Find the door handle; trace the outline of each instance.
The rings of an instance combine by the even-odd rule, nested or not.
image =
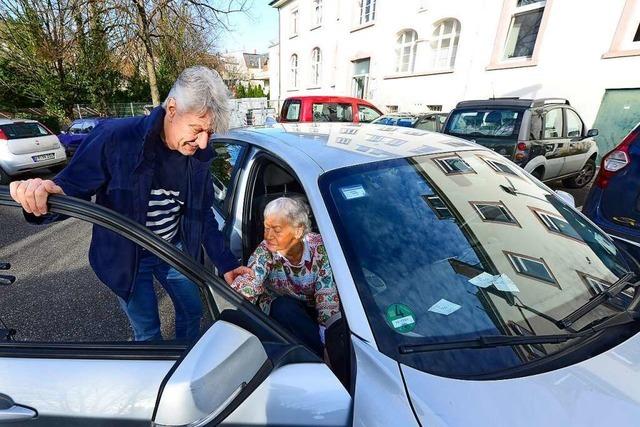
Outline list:
[[[0,424],[5,423],[9,423],[29,420],[29,419],[37,417],[37,412],[29,408],[14,404],[14,405],[8,408],[4,409],[0,409]]]

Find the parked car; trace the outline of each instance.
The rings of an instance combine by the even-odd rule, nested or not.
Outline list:
[[[494,98],[486,100],[461,101],[450,114],[444,126],[444,133],[472,140],[479,144],[487,147],[510,159],[540,180],[547,181],[561,179],[564,186],[571,188],[581,188],[589,184],[595,175],[596,170],[597,146],[593,138],[598,135],[597,129],[586,130],[584,123],[577,112],[567,100],[554,98],[531,99],[509,98]]]
[[[636,251],[640,259],[640,122],[620,143],[617,147],[604,156],[597,176],[583,207],[583,212],[600,227],[616,239],[627,244],[629,250]]]
[[[8,184],[14,175],[46,168],[57,171],[66,166],[67,156],[57,137],[39,122],[32,120],[22,120],[0,119],[0,184]]]
[[[100,118],[85,118],[83,119],[78,119],[73,121],[67,130],[62,132],[58,137],[65,149],[67,156],[72,157],[79,146],[93,129],[102,121],[106,119]]]
[[[640,267],[603,232],[551,190],[499,154],[465,140],[409,128],[339,123],[331,124],[287,124],[236,130],[210,140],[218,155],[213,166],[217,196],[213,208],[233,253],[245,262],[263,236],[263,209],[268,202],[283,195],[307,202],[312,212],[312,229],[321,232],[342,303],[344,359],[329,368],[312,357],[276,324],[202,267],[141,226],[103,208],[65,197],[52,197],[51,210],[88,219],[144,246],[200,285],[214,322],[193,347],[157,344],[58,345],[0,342],[0,392],[26,413],[61,424],[98,419],[104,424],[134,421],[167,425],[229,424],[401,426],[434,425],[533,425],[636,425],[640,415],[640,347],[637,282]],[[222,296],[247,315],[252,327],[241,328],[217,319],[216,295]],[[8,193],[2,190],[0,204],[10,204]],[[69,393],[85,384],[86,393]]]
[[[331,96],[297,96],[288,98],[283,103],[279,120],[281,122],[342,122],[365,123],[371,122],[383,114],[382,112],[372,104],[365,100],[351,97]]]
[[[448,113],[435,112],[431,113],[423,113],[419,114],[405,113],[394,113],[386,114],[374,120],[372,123],[377,124],[397,126],[408,127],[424,130],[437,132],[441,132],[447,117]]]

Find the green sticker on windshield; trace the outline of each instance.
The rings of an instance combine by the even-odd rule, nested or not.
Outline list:
[[[412,310],[406,305],[397,303],[389,306],[386,310],[386,319],[389,325],[395,330],[400,333],[404,333],[411,332],[415,327],[416,319]]]

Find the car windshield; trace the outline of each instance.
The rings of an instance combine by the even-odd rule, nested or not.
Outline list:
[[[14,139],[29,138],[45,136],[50,134],[43,126],[38,123],[26,123],[17,123],[2,125],[0,125],[0,129],[4,132],[8,139]]]
[[[417,117],[408,115],[406,116],[397,115],[399,116],[382,116],[371,123],[376,124],[398,126],[413,127],[416,121],[417,121]]]
[[[587,314],[569,329],[561,329],[557,322],[612,284],[630,269],[626,259],[608,237],[547,188],[529,179],[519,168],[493,152],[472,150],[454,153],[390,160],[339,169],[324,174],[320,180],[320,187],[379,347],[385,354],[413,367],[440,375],[459,377],[490,374],[517,367],[575,345],[576,339],[562,343],[508,346],[486,349],[462,349],[401,355],[400,346],[469,340],[489,335],[540,335],[568,333],[621,311],[629,304],[631,295],[628,290]]]
[[[461,136],[486,137],[517,138],[522,117],[523,110],[507,109],[478,108],[480,109],[471,109],[457,110],[452,112],[446,128],[445,133]]]

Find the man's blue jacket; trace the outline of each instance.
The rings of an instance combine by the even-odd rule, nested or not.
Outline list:
[[[67,195],[89,200],[95,194],[96,203],[126,216],[145,226],[153,175],[156,150],[154,146],[161,142],[165,111],[162,107],[156,107],[149,116],[109,120],[98,125],[80,146],[69,164],[54,180]],[[174,171],[178,175],[187,174],[188,181],[184,207],[180,224],[180,237],[185,251],[197,260],[202,261],[202,245],[219,271],[224,273],[236,267],[238,262],[226,246],[213,213],[214,192],[210,166],[215,154],[210,146],[189,157],[187,171]],[[141,248],[127,239],[100,226],[94,226],[89,255],[89,261],[98,278],[123,299],[129,299],[137,270]],[[36,217],[29,216],[32,221]]]

